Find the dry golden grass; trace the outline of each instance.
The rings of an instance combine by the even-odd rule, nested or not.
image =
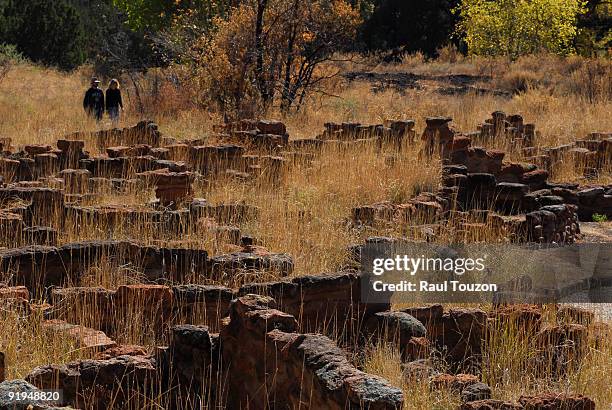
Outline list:
[[[403,392],[405,401],[404,406],[404,410],[437,409],[455,409],[461,403],[458,394],[447,389],[435,390],[430,389],[427,379],[406,379],[403,374],[401,367],[401,354],[395,346],[388,344],[383,344],[371,348],[366,354],[366,358],[363,367],[366,372],[377,375],[386,379],[393,385],[401,388]]]
[[[582,360],[573,360],[567,357],[561,360],[568,370],[560,376],[556,373],[550,360],[540,360],[542,350],[535,344],[535,333],[509,321],[491,328],[483,344],[483,363],[481,380],[491,386],[493,399],[508,401],[516,401],[520,396],[553,391],[582,394],[593,399],[596,403],[597,408],[607,408],[612,402],[612,387],[606,377],[612,370],[612,341],[609,333],[598,333],[597,324],[588,325],[589,335]],[[383,377],[403,389],[405,401],[404,409],[455,409],[460,402],[459,393],[447,390],[431,390],[427,379],[406,379],[400,366],[401,356],[397,347],[391,344],[382,344],[371,348],[365,356],[364,370]],[[543,325],[555,323],[554,309],[545,306]]]
[[[7,371],[6,379],[24,378],[34,367],[54,362],[63,363],[82,358],[88,358],[93,352],[82,351],[70,340],[48,331],[41,326],[43,319],[42,312],[38,311],[30,315],[19,315],[12,311],[2,310],[0,314],[0,319],[3,324],[0,334],[0,345],[5,356],[6,367]]]
[[[415,189],[429,190],[438,185],[439,171],[435,166],[425,166],[417,161],[417,150],[410,151],[393,166],[385,165],[385,153],[378,153],[375,144],[366,143],[359,150],[336,147],[325,148],[312,165],[293,167],[282,184],[275,185],[265,181],[254,185],[225,183],[215,184],[209,192],[203,192],[203,196],[214,202],[244,202],[258,206],[262,212],[257,220],[244,226],[245,230],[261,241],[263,245],[277,252],[286,252],[292,255],[296,263],[296,275],[336,271],[346,258],[347,246],[359,242],[359,234],[346,229],[352,208],[360,205],[383,201],[399,203],[415,196]]]
[[[501,61],[474,61],[455,56],[449,50],[444,60],[425,63],[422,57],[413,56],[394,66],[346,65],[346,69],[443,75],[452,74],[495,75],[492,80],[483,79],[483,86],[510,87],[527,82],[526,91],[511,98],[471,93],[460,95],[441,95],[430,89],[372,91],[371,84],[339,82],[330,92],[339,96],[312,97],[300,112],[285,116],[272,109],[268,116],[281,119],[287,124],[292,138],[311,138],[321,132],[325,122],[354,121],[364,123],[380,123],[387,119],[416,119],[418,135],[424,128],[424,117],[438,115],[453,117],[455,127],[462,131],[472,131],[496,110],[522,114],[527,122],[533,122],[541,133],[538,146],[553,146],[573,141],[595,131],[612,132],[612,102],[603,91],[593,100],[575,90],[588,74],[581,70],[586,63],[574,59],[560,60],[553,57],[525,59],[511,66]],[[301,164],[290,168],[282,181],[261,180],[252,184],[228,181],[197,182],[196,195],[215,203],[242,202],[260,207],[260,218],[240,224],[242,231],[253,236],[271,251],[291,253],[296,264],[295,275],[329,272],[339,269],[346,260],[347,246],[374,235],[407,234],[391,227],[369,230],[349,229],[348,220],[352,207],[383,201],[401,203],[419,192],[435,189],[440,178],[438,161],[426,163],[418,159],[418,145],[405,150],[392,166],[384,158],[393,153],[389,150],[379,151],[375,144],[366,144],[358,150],[326,146],[311,165]],[[35,143],[55,144],[56,140],[69,133],[110,127],[108,120],[98,125],[85,117],[81,105],[82,95],[88,84],[90,71],[86,68],[70,74],[28,65],[18,65],[0,82],[0,137],[12,137],[14,146]],[[503,329],[495,340],[490,340],[485,354],[489,360],[482,376],[494,388],[494,397],[507,399],[552,386],[589,395],[603,408],[612,401],[612,392],[606,376],[612,373],[612,343],[596,346],[592,343],[581,367],[559,382],[541,378],[527,367],[525,360],[534,352],[521,349],[520,338],[513,329]],[[40,317],[15,318],[2,311],[4,325],[0,331],[0,345],[7,356],[8,377],[23,377],[35,366],[51,362],[63,362],[90,355],[80,351],[61,337],[45,334],[40,329]],[[145,95],[146,111],[139,114],[132,87],[124,86],[127,109],[120,126],[131,125],[145,117],[158,122],[163,133],[180,139],[206,136],[221,119],[218,115],[196,107],[176,93],[166,93],[168,100],[156,101],[154,96]],[[63,216],[58,214],[45,221],[52,226],[61,227],[60,243],[89,239],[135,239],[146,244],[179,243],[184,246],[206,249],[213,254],[225,251],[222,244],[206,235],[191,232],[180,238],[143,221],[117,226],[106,226],[94,221],[85,221],[79,226],[62,221]],[[393,346],[386,345],[371,350],[363,364],[365,370],[383,376],[404,390],[407,409],[452,408],[458,404],[458,396],[450,392],[431,392],[426,382],[406,383],[401,374],[399,354]],[[139,281],[139,270],[100,263],[85,273],[85,285],[111,288]],[[140,321],[137,306],[132,317],[116,318],[121,332],[116,335],[118,342],[142,344],[150,348],[165,341],[164,336],[153,334],[147,320]],[[153,198],[152,188],[119,194],[106,193],[91,203],[138,206]],[[87,326],[97,327],[97,312],[83,311],[74,316],[74,321]],[[486,229],[453,239],[495,241],[493,230]],[[569,167],[556,175],[555,179],[570,180],[581,178],[577,171]],[[5,238],[0,245],[7,246],[23,242],[23,238]],[[599,182],[612,183],[611,175],[602,175]],[[94,153],[98,149],[88,140],[86,149]],[[600,87],[607,87],[606,79],[602,78]]]

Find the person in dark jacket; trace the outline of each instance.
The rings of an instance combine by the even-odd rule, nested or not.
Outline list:
[[[120,109],[123,110],[122,98],[119,84],[118,80],[112,79],[109,84],[108,88],[106,91],[106,110],[108,113],[110,118],[114,125],[118,123],[120,115]]]
[[[91,83],[91,87],[86,91],[85,96],[83,102],[83,107],[86,113],[90,116],[94,118],[98,121],[102,119],[104,111],[105,104],[103,91],[99,87],[100,81],[96,78],[92,78]]]

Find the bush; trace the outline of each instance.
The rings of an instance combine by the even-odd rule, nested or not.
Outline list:
[[[612,100],[612,61],[604,59],[586,59],[580,67],[575,70],[568,78],[567,85],[570,91],[585,98],[592,103],[600,101],[603,102]]]
[[[529,89],[537,87],[539,83],[539,79],[537,74],[533,72],[525,70],[511,70],[503,75],[500,79],[497,80],[497,88],[507,90],[515,94],[523,93],[529,90]]]
[[[607,216],[605,215],[595,213],[595,214],[592,215],[592,220],[595,222],[600,223],[607,222]]]
[[[10,70],[13,66],[20,63],[24,61],[23,56],[17,51],[15,46],[6,44],[0,44],[0,82],[4,79]]]

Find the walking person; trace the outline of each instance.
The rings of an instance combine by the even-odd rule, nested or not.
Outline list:
[[[86,113],[90,116],[96,119],[97,122],[101,121],[103,117],[104,110],[105,104],[103,91],[99,87],[100,81],[94,77],[91,81],[91,87],[86,91],[83,102],[83,107]]]
[[[123,110],[123,106],[121,93],[119,83],[117,79],[112,79],[109,83],[108,89],[106,91],[106,109],[113,124],[115,126],[118,124],[120,116],[120,109]]]

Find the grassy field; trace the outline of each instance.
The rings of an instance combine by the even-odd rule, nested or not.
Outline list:
[[[325,122],[381,123],[387,119],[415,119],[417,136],[424,130],[426,116],[451,116],[456,129],[470,133],[495,110],[522,114],[527,122],[535,123],[540,134],[535,143],[541,147],[555,146],[586,137],[589,132],[612,132],[612,65],[611,61],[543,56],[525,58],[515,62],[464,59],[450,53],[439,60],[426,62],[419,56],[411,56],[397,64],[380,65],[366,60],[340,66],[343,72],[374,72],[386,78],[409,72],[421,76],[418,89],[396,85],[381,88],[369,81],[348,81],[341,76],[329,82],[327,94],[313,96],[299,112],[283,116],[274,108],[265,116],[286,122],[291,139],[316,137]],[[349,222],[352,207],[385,201],[399,204],[421,192],[434,190],[440,181],[440,162],[420,159],[418,143],[391,163],[371,145],[357,151],[327,147],[311,166],[293,166],[279,185],[263,180],[245,184],[223,180],[196,183],[196,195],[212,202],[243,202],[260,207],[260,217],[241,225],[242,232],[253,235],[269,251],[290,253],[295,261],[295,275],[338,271],[346,261],[347,247],[369,236],[402,234],[393,228],[354,229]],[[73,132],[111,127],[107,121],[97,125],[86,118],[80,105],[92,71],[87,66],[69,74],[24,63],[14,66],[0,83],[0,137],[12,137],[13,147],[33,143],[55,144],[57,139]],[[530,367],[529,337],[510,327],[487,341],[483,379],[494,389],[493,398],[514,399],[521,394],[551,389],[587,394],[603,409],[612,402],[612,387],[606,378],[612,373],[612,337],[604,338],[605,344],[590,340],[585,361],[560,379],[543,368]],[[163,82],[161,95],[150,87],[151,77],[141,78],[144,108],[140,113],[132,82],[124,85],[124,98],[127,102],[121,126],[129,126],[146,117],[157,121],[163,134],[180,139],[207,137],[222,117],[192,103],[178,88]],[[40,327],[41,317],[18,318],[1,311],[0,343],[7,357],[8,378],[22,377],[34,367],[51,362],[63,362],[88,355],[65,341],[47,333]],[[407,383],[401,372],[399,354],[392,345],[375,348],[361,364],[365,370],[382,376],[404,389],[407,409],[452,408],[459,403],[456,393],[430,391],[425,381]],[[177,238],[138,224],[118,230],[91,225],[61,231],[60,244],[86,239],[132,238],[144,243],[180,243],[218,253],[231,250],[201,234]],[[87,285],[113,288],[137,280],[138,272],[122,272],[103,266],[88,272]],[[163,341],[148,333],[145,324],[132,319],[117,338],[120,342],[146,345],[150,348]],[[140,205],[154,197],[152,190],[105,197],[95,203]],[[586,181],[570,167],[554,176],[556,180],[612,184],[612,174],[601,175],[597,181]],[[467,74],[472,88],[447,94],[439,90],[457,86],[454,77]],[[83,312],[82,324],[86,324],[96,312]],[[95,153],[98,148],[88,143],[85,149]],[[503,91],[499,93],[482,93],[482,89]],[[550,323],[555,321],[554,314],[546,316]],[[509,158],[518,157],[518,152],[509,152]],[[491,145],[506,148],[502,142]],[[483,235],[489,242],[497,239]],[[49,224],[59,226],[59,219]]]

